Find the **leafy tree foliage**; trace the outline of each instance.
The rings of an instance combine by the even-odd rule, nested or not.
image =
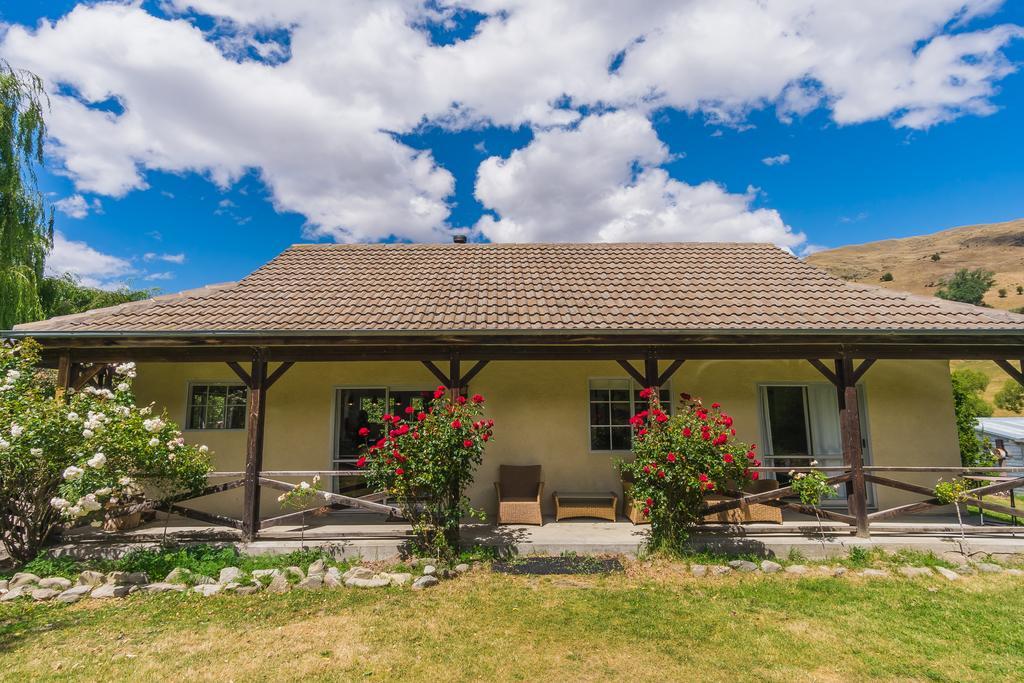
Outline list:
[[[955,415],[962,463],[965,467],[991,465],[993,460],[987,449],[986,441],[978,437],[975,430],[977,418],[991,416],[992,408],[980,395],[988,385],[989,379],[982,372],[965,368],[951,373]]]
[[[982,306],[984,294],[995,284],[994,272],[981,268],[970,270],[965,268],[959,270],[950,278],[943,280],[936,296],[949,300]]]
[[[39,293],[43,318],[65,315],[144,299],[154,294],[155,290],[133,290],[126,288],[109,291],[82,285],[72,274],[67,273],[59,277],[46,277],[40,282]]]
[[[1002,388],[997,393],[994,398],[996,406],[1009,412],[1020,413],[1024,410],[1024,386],[1015,380],[1009,379],[1004,383]]]
[[[52,245],[53,227],[53,211],[47,211],[37,185],[35,167],[43,162],[43,148],[46,130],[43,115],[46,99],[41,79],[29,73],[15,70],[0,59],[0,329],[7,329],[20,322],[38,319],[43,314],[38,292],[39,283],[43,276],[44,259]]]

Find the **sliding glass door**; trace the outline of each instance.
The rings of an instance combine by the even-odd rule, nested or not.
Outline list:
[[[764,439],[763,448],[764,465],[782,467],[809,467],[814,460],[822,467],[842,467],[843,459],[839,421],[838,400],[834,386],[826,383],[784,384],[761,385],[760,393]],[[865,462],[870,462],[863,395],[861,395],[861,428]],[[791,478],[785,471],[774,475],[784,487]],[[830,499],[834,502],[845,502],[845,488],[841,487],[838,498]]]

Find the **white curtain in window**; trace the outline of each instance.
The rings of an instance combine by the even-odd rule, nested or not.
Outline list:
[[[812,384],[807,386],[808,407],[813,455],[819,456],[837,455],[842,453],[838,408],[838,401],[835,388],[829,384]]]

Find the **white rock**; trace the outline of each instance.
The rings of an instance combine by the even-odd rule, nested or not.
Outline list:
[[[385,573],[380,576],[389,580],[391,586],[403,586],[411,583],[413,577],[411,573]]]
[[[208,576],[195,574],[191,576],[191,582],[195,585],[212,585],[217,583],[217,581],[211,577]]]
[[[780,564],[771,560],[765,560],[761,562],[760,568],[763,572],[768,574],[780,572],[783,568]]]
[[[237,581],[239,579],[243,576],[242,570],[236,567],[224,567],[219,574],[218,583],[225,584]]]
[[[869,578],[883,578],[889,576],[889,572],[885,570],[868,568],[870,569],[865,569],[860,572],[861,576]]]
[[[255,593],[259,591],[261,587],[257,583],[252,585],[246,585],[238,588],[233,592],[237,595],[250,595]]]
[[[9,590],[0,598],[0,602],[9,602],[20,598],[29,594],[25,591],[27,590],[25,585],[21,585]],[[32,589],[30,584],[28,590]]]
[[[20,572],[14,574],[12,578],[10,579],[8,588],[12,590],[17,587],[29,585],[37,585],[41,578],[32,573]]]
[[[961,578],[960,574],[945,567],[938,566],[940,567],[936,567],[936,571],[942,576],[948,580],[953,581],[958,580]]]
[[[738,571],[747,573],[756,571],[758,567],[755,563],[745,560],[734,560],[727,563],[730,567]]]
[[[932,570],[928,567],[901,566],[898,570],[901,574],[909,578],[912,578],[932,575]]]
[[[77,584],[86,586],[95,587],[104,583],[106,579],[105,575],[97,571],[87,570],[81,572],[78,577]]]
[[[986,573],[1000,573],[1003,571],[1003,567],[1000,566],[993,563],[984,562],[980,562],[975,565],[977,569],[981,572]]]
[[[291,590],[291,586],[284,574],[278,574],[274,576],[267,589],[270,593],[285,593]]]
[[[93,589],[89,596],[95,599],[122,598],[128,595],[134,586],[125,584],[106,583]]]
[[[115,571],[106,575],[106,583],[121,585],[136,585],[140,586],[149,583],[149,578],[145,572],[127,572]]]
[[[309,565],[307,575],[324,574],[326,570],[326,564],[323,559],[321,559],[316,561]]]
[[[436,585],[440,582],[434,575],[425,575],[418,578],[413,582],[412,587],[413,590],[422,590]]]
[[[1006,569],[1004,573],[1008,575],[1015,576],[1024,576],[1024,570],[1013,568],[1009,569]]]
[[[294,577],[300,581],[306,577],[306,576],[302,569],[296,566],[291,566],[284,569],[282,573],[287,577]]]
[[[8,591],[9,587],[9,581],[6,579],[0,579],[0,592]]]
[[[696,577],[702,577],[706,575],[708,571],[707,566],[703,565],[696,564],[690,566],[691,573]]]
[[[80,600],[89,594],[93,589],[93,587],[89,585],[78,585],[67,589],[57,596],[56,600],[61,603],[68,604],[72,604]]]
[[[804,565],[790,565],[785,568],[785,573],[796,575],[803,575],[808,573],[808,568]]]
[[[460,563],[454,567],[455,572],[460,573],[467,573],[470,569],[470,565],[466,563]]]
[[[376,577],[367,579],[354,577],[349,579],[345,580],[345,585],[349,587],[360,588],[380,588],[390,585],[390,580],[382,577]]]
[[[437,570],[436,566],[427,564],[423,568],[423,576],[431,576],[436,574]]]
[[[224,590],[226,592],[231,592],[235,591],[242,586],[241,582],[233,581],[223,584]]]
[[[224,588],[224,586],[220,584],[203,584],[194,586],[192,591],[208,597],[221,592]]]
[[[731,567],[727,566],[719,565],[713,565],[709,567],[710,574],[715,575],[723,575],[731,573],[733,571]]]
[[[375,572],[365,567],[356,566],[350,569],[343,574],[342,579],[346,581],[351,578],[368,579],[373,578]]]
[[[32,590],[30,594],[33,599],[38,602],[47,601],[51,600],[59,595],[61,591],[50,588],[37,588]]]
[[[64,591],[72,586],[72,581],[62,577],[50,577],[39,580],[38,584],[39,588],[43,588],[58,589],[58,592]]]
[[[305,577],[296,585],[296,589],[305,590],[320,590],[323,586],[323,577],[318,574],[314,574]]]
[[[831,575],[835,577],[839,577],[843,576],[848,573],[849,570],[845,567],[841,566],[837,566],[831,570]]]
[[[141,589],[145,592],[150,593],[177,592],[183,592],[188,589],[187,585],[183,583],[163,582],[157,582],[144,585]]]
[[[178,567],[169,572],[164,581],[164,583],[174,584],[187,583],[192,575],[191,571],[185,568]]]
[[[333,574],[329,572],[323,576],[323,584],[325,588],[332,589],[340,588],[344,585],[339,572]]]

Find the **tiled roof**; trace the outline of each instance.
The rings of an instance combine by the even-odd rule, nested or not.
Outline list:
[[[505,331],[666,330],[693,331],[964,331],[969,330],[1024,331],[1024,316],[844,282],[771,245],[708,243],[628,244],[521,244],[295,245],[241,281],[19,326],[23,332],[302,332]]]

